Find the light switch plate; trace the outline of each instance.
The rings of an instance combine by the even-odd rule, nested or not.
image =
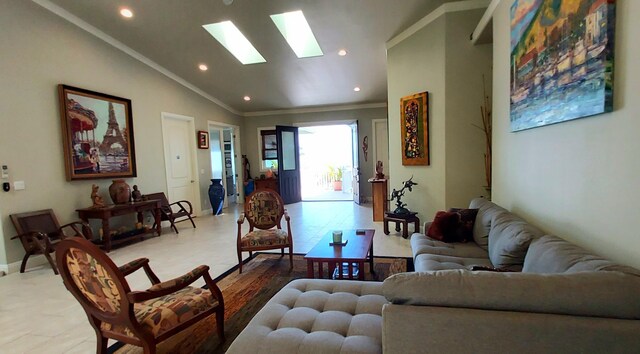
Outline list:
[[[2,165],[1,173],[1,177],[2,179],[6,179],[9,178],[8,170],[8,166],[6,165]]]
[[[19,190],[25,190],[25,182],[23,181],[15,181],[14,184],[14,190],[18,191]]]

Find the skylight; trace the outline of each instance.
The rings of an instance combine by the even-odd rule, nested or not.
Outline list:
[[[267,62],[262,56],[253,46],[249,41],[231,21],[225,21],[218,23],[203,25],[203,28],[207,31],[221,44],[244,65]]]
[[[276,26],[295,53],[298,58],[321,56],[324,55],[306,20],[302,11],[295,11],[286,13],[271,15],[271,18]]]

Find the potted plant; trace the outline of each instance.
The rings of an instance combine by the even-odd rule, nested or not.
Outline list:
[[[329,168],[329,172],[328,174],[330,179],[333,183],[333,190],[336,191],[341,191],[342,189],[342,176],[343,178],[342,168],[337,168],[329,165],[328,170]]]

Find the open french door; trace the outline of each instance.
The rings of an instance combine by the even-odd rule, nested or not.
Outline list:
[[[359,166],[359,146],[358,121],[356,121],[350,125],[352,132],[352,172],[353,176],[352,181],[352,191],[353,199],[356,204],[361,204],[360,189],[360,176],[361,174]]]
[[[276,135],[278,151],[278,177],[280,194],[285,204],[297,203],[301,201],[301,186],[300,167],[299,150],[298,127],[276,126]]]

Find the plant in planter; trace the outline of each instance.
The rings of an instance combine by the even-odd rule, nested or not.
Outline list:
[[[329,169],[328,176],[329,174],[329,178],[333,183],[333,190],[336,191],[341,191],[342,189],[342,181],[343,175],[342,168],[332,167],[334,166],[329,166],[328,169]]]

